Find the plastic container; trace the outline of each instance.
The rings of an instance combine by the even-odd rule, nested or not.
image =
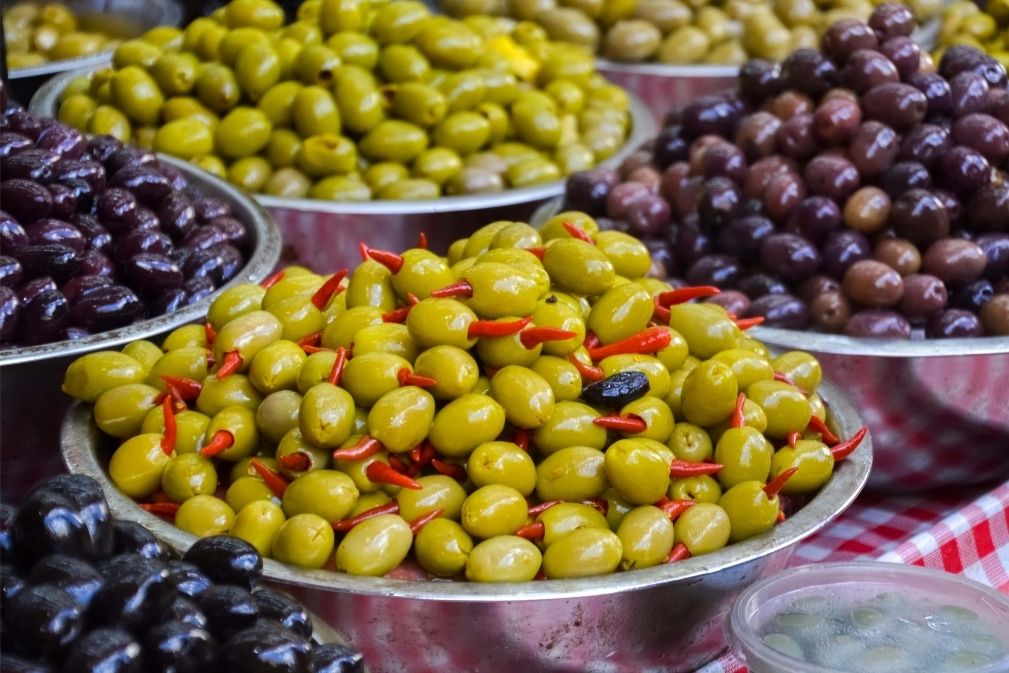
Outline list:
[[[993,589],[963,577],[932,569],[879,562],[847,562],[809,565],[790,569],[754,584],[738,597],[729,615],[727,634],[731,650],[747,665],[751,673],[841,673],[1006,673],[1009,669],[1009,599]],[[786,654],[781,640],[776,641],[781,649],[772,648],[763,638],[770,633],[783,633],[791,628],[794,642],[804,643],[805,661]],[[826,620],[869,605],[878,610],[853,615],[860,627]],[[876,648],[877,661],[870,666],[862,656],[869,649]],[[816,626],[802,623],[801,613],[815,615]],[[806,641],[798,634],[811,631],[820,637]],[[776,621],[783,612],[789,616]],[[958,660],[959,667],[947,663]]]

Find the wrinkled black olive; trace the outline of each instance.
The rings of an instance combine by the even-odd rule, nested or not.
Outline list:
[[[148,670],[144,665],[141,646],[126,630],[114,628],[97,628],[86,634],[76,641],[70,650],[60,673],[142,673]]]
[[[213,638],[207,631],[182,622],[173,620],[158,625],[150,630],[144,640],[145,658],[146,662],[145,673],[203,673],[211,671],[216,659],[216,648]]]
[[[262,559],[255,547],[238,538],[220,535],[197,540],[184,555],[183,560],[196,566],[213,581],[240,586],[251,590],[258,582],[261,575],[263,566]]]
[[[168,559],[169,555],[167,548],[155,538],[153,534],[141,525],[132,521],[115,520],[113,526],[114,554],[135,553],[148,558]]]
[[[31,570],[27,578],[28,582],[33,585],[42,584],[52,584],[66,590],[82,608],[86,608],[96,593],[104,583],[103,577],[92,565],[81,559],[59,554],[52,554],[41,559]]]
[[[312,623],[310,615],[302,605],[287,595],[270,589],[260,589],[252,593],[258,608],[260,618],[275,621],[303,638],[310,638],[312,634]]]
[[[229,671],[241,671],[245,673],[296,673],[306,670],[310,655],[310,647],[308,642],[274,622],[261,620],[254,627],[246,629],[236,634],[225,643],[221,651],[221,669]]]
[[[313,648],[309,666],[309,673],[364,673],[364,665],[361,653],[345,646],[337,644],[327,644]]]
[[[26,587],[10,600],[4,615],[4,623],[16,649],[25,655],[46,658],[55,658],[78,637],[84,626],[84,613],[72,596],[60,587],[45,584]]]
[[[601,381],[595,382],[585,387],[582,392],[582,397],[588,402],[595,405],[614,408],[619,408],[646,395],[650,388],[647,377],[640,371],[625,371],[613,375]]]

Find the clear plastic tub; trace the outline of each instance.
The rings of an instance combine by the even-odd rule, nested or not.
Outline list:
[[[733,603],[726,631],[731,649],[755,673],[1009,673],[1009,599],[991,588],[957,575],[925,568],[878,562],[853,562],[810,565],[789,569],[751,586]]]

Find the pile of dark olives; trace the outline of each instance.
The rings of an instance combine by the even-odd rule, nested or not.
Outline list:
[[[645,275],[653,265],[644,244],[625,233],[602,230],[583,213],[563,213],[538,230],[519,222],[497,221],[452,244],[445,258],[420,246],[398,254],[362,246],[364,261],[352,271],[323,276],[292,266],[261,283],[228,289],[212,302],[205,325],[181,326],[159,344],[143,341],[81,357],[66,370],[63,392],[91,404],[98,429],[120,441],[108,454],[108,475],[122,492],[196,536],[230,533],[283,563],[371,576],[464,578],[485,583],[580,577],[648,567],[714,551],[764,533],[832,478],[835,463],[856,447],[864,431],[842,441],[827,429],[828,412],[817,391],[822,369],[811,355],[794,351],[773,356],[719,305],[687,302],[691,294]]]
[[[0,643],[0,668],[6,673],[206,673],[221,671],[253,673],[360,673],[364,671],[361,655],[339,643],[321,643],[313,637],[313,619],[303,606],[285,594],[258,586],[263,560],[252,546],[231,536],[200,539],[180,559],[138,523],[113,519],[98,482],[83,475],[61,475],[35,488],[18,508],[0,504]]]
[[[948,48],[936,68],[909,36],[915,25],[910,11],[901,4],[878,6],[867,23],[849,19],[837,22],[826,32],[821,50],[798,49],[780,64],[751,59],[741,70],[736,91],[703,97],[671,111],[659,135],[615,172],[598,170],[574,175],[568,180],[565,206],[603,217],[599,225],[645,237],[667,276],[728,290],[715,299],[740,316],[762,316],[770,326],[844,333],[854,337],[931,338],[1009,335],[1009,94],[1005,67],[993,58],[968,45]]]
[[[0,122],[0,346],[33,345],[88,336],[166,313],[204,299],[237,274],[245,262],[248,239],[246,225],[232,215],[230,204],[200,194],[180,173],[145,150],[125,145],[111,136],[85,137],[80,131],[50,119],[38,119],[19,107],[7,107]]]
[[[296,20],[285,25],[283,9],[269,0],[235,0],[206,17],[196,19],[183,30],[160,27],[116,47],[112,67],[72,81],[61,94],[58,119],[83,131],[104,133],[189,160],[250,192],[282,197],[345,201],[434,199],[442,195],[488,193],[559,180],[573,171],[590,169],[622,147],[630,125],[627,95],[595,72],[592,56],[573,45],[550,42],[534,24],[521,29],[509,21],[480,17],[462,21],[434,15],[420,0],[306,0],[298,7]]]

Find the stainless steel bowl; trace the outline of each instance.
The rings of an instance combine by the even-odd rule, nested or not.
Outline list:
[[[824,374],[852,397],[874,436],[876,458],[868,487],[891,492],[909,492],[978,484],[1009,477],[1009,344],[1009,337],[994,337],[912,341],[860,339],[839,335],[761,327],[753,329],[753,336],[778,349],[800,349],[814,354],[822,364]],[[563,202],[558,197],[536,210],[531,222],[536,227],[563,208]]]
[[[82,29],[97,29],[126,39],[136,37],[156,26],[179,26],[185,13],[179,0],[146,0],[142,3],[131,0],[65,0],[64,4],[79,16]],[[13,98],[26,103],[48,77],[57,73],[84,68],[93,68],[111,62],[113,50],[107,50],[95,54],[78,58],[50,61],[34,67],[8,70],[8,83]],[[43,5],[46,0],[27,0],[35,4]]]
[[[714,553],[670,565],[581,580],[556,580],[505,585],[358,577],[321,570],[303,570],[266,559],[264,576],[283,584],[363,651],[374,673],[437,670],[503,673],[524,669],[541,673],[570,673],[590,671],[651,671],[655,673],[686,673],[715,657],[724,648],[723,623],[733,599],[750,584],[785,567],[797,542],[821,529],[852,503],[866,482],[872,460],[872,441],[866,440],[837,470],[825,487],[803,507],[769,533]],[[197,538],[144,511],[111,484],[105,469],[115,443],[96,430],[89,405],[75,403],[64,418],[61,434],[62,455],[71,472],[86,474],[101,481],[114,516],[141,523],[173,548],[184,551]],[[820,389],[836,430],[847,438],[862,425],[854,407],[837,387],[825,382]]]
[[[432,249],[444,252],[453,240],[467,236],[478,227],[497,220],[527,221],[539,204],[562,193],[564,189],[564,179],[546,184],[509,190],[496,194],[442,197],[436,200],[412,201],[377,201],[358,203],[345,203],[311,199],[293,199],[258,195],[255,199],[269,210],[284,236],[286,261],[305,264],[319,271],[327,271],[359,263],[358,245],[363,239],[376,248],[399,250],[416,246],[419,233],[424,231]],[[632,95],[630,103],[632,129],[622,149],[602,164],[615,167],[656,131],[656,124],[644,103]],[[55,116],[59,94],[72,78],[90,73],[90,69],[58,75],[41,87],[31,102],[30,108],[36,115]]]

